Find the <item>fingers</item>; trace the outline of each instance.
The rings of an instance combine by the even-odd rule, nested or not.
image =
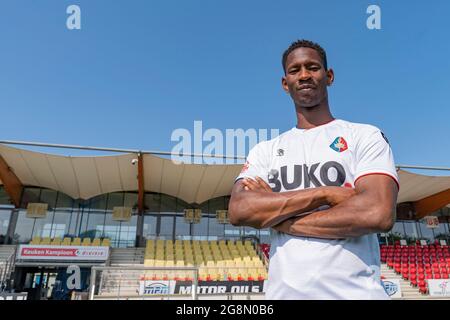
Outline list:
[[[264,180],[257,176],[256,179],[257,181],[266,191],[271,192],[272,192],[272,189],[270,187]]]
[[[268,184],[262,179],[259,177],[255,177],[255,179],[249,178],[244,178],[243,181],[244,186],[244,190],[261,191],[272,192],[272,190]]]
[[[259,184],[254,180],[250,178],[245,178],[244,181],[244,185],[248,187],[251,190],[258,190],[259,188]]]

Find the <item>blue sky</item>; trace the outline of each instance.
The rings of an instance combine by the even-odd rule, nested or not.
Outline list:
[[[450,45],[448,39],[448,17],[450,2],[435,0],[432,6],[426,2],[394,1],[238,1],[234,0],[138,1],[72,0],[10,1],[2,0],[0,5],[1,63],[0,73],[1,139],[137,149],[170,151],[175,144],[170,139],[172,131],[178,128],[193,130],[194,120],[202,120],[204,129],[251,128],[278,128],[282,133],[296,124],[293,104],[281,88],[281,54],[293,39],[306,38],[318,42],[326,49],[329,65],[335,70],[336,82],[329,90],[331,109],[335,117],[356,122],[369,123],[380,127],[390,139],[397,164],[450,166],[450,109],[448,105]],[[66,9],[71,3],[81,7],[81,30],[67,30],[66,25]],[[369,30],[366,26],[367,8],[372,3],[381,7],[381,30]],[[52,153],[77,155],[80,151],[51,150]]]

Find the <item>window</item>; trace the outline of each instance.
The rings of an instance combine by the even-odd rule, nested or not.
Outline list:
[[[11,203],[9,196],[4,189],[4,187],[2,186],[0,186],[0,205],[10,205]]]
[[[176,218],[176,227],[175,231],[176,237],[183,236],[189,236],[190,234],[190,224],[185,222],[184,217],[184,215],[177,215]]]
[[[403,225],[403,222],[399,221],[397,221],[394,225],[391,231],[390,230],[390,234],[394,234],[392,235],[397,236],[403,238],[405,237],[405,233]]]
[[[63,193],[59,192],[57,197],[56,208],[64,210],[71,210],[74,206],[75,205],[74,200],[67,195]]]
[[[4,243],[5,238],[7,234],[9,224],[11,213],[11,211],[9,210],[0,210],[0,245]]]
[[[159,236],[163,239],[172,239],[174,235],[173,234],[174,218],[176,218],[172,215],[163,215],[161,216],[160,217],[160,227]]]
[[[35,203],[40,201],[40,193],[41,189],[39,188],[35,188],[27,187],[23,189],[23,192],[21,200],[21,207],[26,208],[28,203],[31,202]]]
[[[36,219],[27,218],[26,215],[26,210],[21,209],[18,213],[18,217],[16,226],[13,238],[13,244],[24,243],[28,243],[31,241],[34,224]]]
[[[147,239],[153,239],[156,237],[156,233],[157,217],[154,215],[145,215],[144,217],[143,236]]]
[[[51,229],[51,227],[53,220],[54,213],[52,212],[47,212],[47,214],[45,218],[39,218],[33,219],[31,220],[35,220],[34,225],[31,236],[31,238],[36,236],[43,237],[48,237],[51,235],[44,235],[47,234],[45,230],[48,228]]]
[[[418,224],[420,227],[421,238],[430,241],[430,242],[434,240],[434,235],[432,229],[427,227],[424,219],[423,221],[418,222]]]
[[[403,222],[406,235],[405,239],[412,241],[419,239],[419,236],[415,221],[405,221]]]
[[[102,237],[103,233],[103,229],[105,224],[105,212],[103,211],[92,211],[85,214],[84,225],[82,228],[82,232],[78,235],[82,238],[91,238]]]
[[[196,238],[197,239],[202,239],[207,240],[208,234],[208,225],[209,220],[207,216],[203,215],[202,216],[200,222],[201,223],[192,224],[192,233]]]
[[[270,241],[271,229],[261,229],[260,232],[260,243],[270,243]]]
[[[216,236],[220,238],[223,238],[225,233],[225,224],[220,224],[216,218],[216,216],[210,215],[209,220],[209,235],[212,236]]]

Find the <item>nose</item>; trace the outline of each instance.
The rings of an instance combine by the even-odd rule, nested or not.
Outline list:
[[[309,80],[311,78],[311,74],[309,72],[306,68],[301,68],[299,75],[299,81]]]

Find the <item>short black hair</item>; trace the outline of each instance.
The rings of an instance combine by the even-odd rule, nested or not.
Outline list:
[[[284,72],[286,72],[286,61],[289,54],[296,49],[303,47],[310,48],[316,50],[322,59],[325,70],[328,70],[327,63],[327,59],[325,50],[318,44],[314,42],[308,40],[302,39],[303,40],[298,40],[294,42],[287,48],[283,54],[282,59],[282,63]]]

